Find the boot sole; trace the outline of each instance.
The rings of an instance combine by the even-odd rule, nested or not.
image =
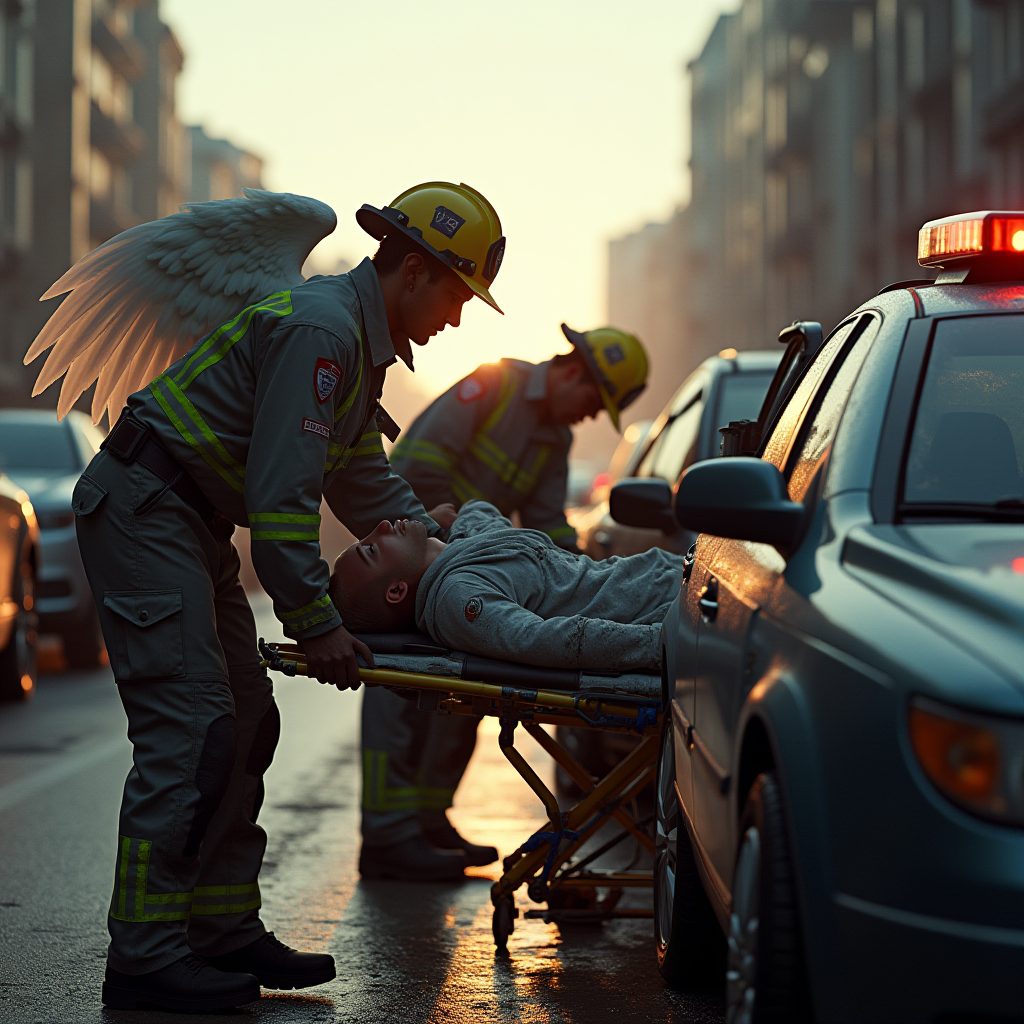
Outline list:
[[[184,997],[144,993],[131,989],[121,988],[104,981],[101,992],[101,1002],[109,1008],[125,1010],[154,1009],[199,1012],[208,1012],[242,1006],[260,1000],[260,986],[230,995],[215,997]]]
[[[329,971],[323,971],[318,973],[298,976],[290,975],[258,974],[260,984],[264,987],[277,990],[291,990],[300,989],[327,983],[336,977],[336,968]]]

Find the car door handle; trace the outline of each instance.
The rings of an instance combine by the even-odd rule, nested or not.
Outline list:
[[[702,589],[698,603],[701,610],[701,615],[705,622],[713,622],[718,612],[718,580],[711,576]]]

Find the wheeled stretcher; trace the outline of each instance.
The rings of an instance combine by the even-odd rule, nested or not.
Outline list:
[[[415,700],[421,710],[437,713],[494,716],[500,720],[499,746],[503,754],[542,802],[550,821],[503,861],[503,874],[492,887],[494,941],[503,951],[518,915],[513,893],[525,883],[531,900],[548,908],[528,911],[526,916],[558,921],[598,921],[613,917],[651,916],[650,910],[616,908],[624,888],[653,886],[651,870],[599,871],[589,869],[594,860],[630,836],[651,856],[655,846],[646,826],[630,809],[655,773],[662,708],[661,678],[640,673],[604,674],[564,669],[547,669],[459,653],[440,646],[424,634],[360,634],[374,655],[375,668],[360,666],[360,677],[366,685],[384,686],[403,697]],[[541,726],[545,724],[637,734],[641,740],[603,779],[597,780]],[[515,730],[520,724],[580,788],[583,794],[569,810],[562,812],[554,795],[514,745]],[[291,676],[306,674],[305,659],[296,645],[269,643],[259,640],[264,666]],[[612,820],[621,828],[619,834],[580,860],[577,856],[584,844]],[[608,890],[599,900],[597,890]]]

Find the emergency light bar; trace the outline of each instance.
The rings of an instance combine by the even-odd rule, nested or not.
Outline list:
[[[942,266],[968,259],[1004,252],[1007,256],[1024,255],[1024,212],[1018,211],[1003,212],[983,211],[969,213],[928,222],[919,231],[918,261],[921,266]]]

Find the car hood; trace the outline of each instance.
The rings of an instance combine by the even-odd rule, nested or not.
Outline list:
[[[70,508],[72,493],[79,478],[79,474],[33,474],[29,472],[16,471],[7,473],[14,483],[28,493],[31,502],[37,509],[48,508]]]
[[[865,573],[882,593],[997,670],[1000,674],[1024,688],[1024,571],[1024,524],[962,524],[871,525],[854,528],[847,537],[843,551],[843,563]]]

